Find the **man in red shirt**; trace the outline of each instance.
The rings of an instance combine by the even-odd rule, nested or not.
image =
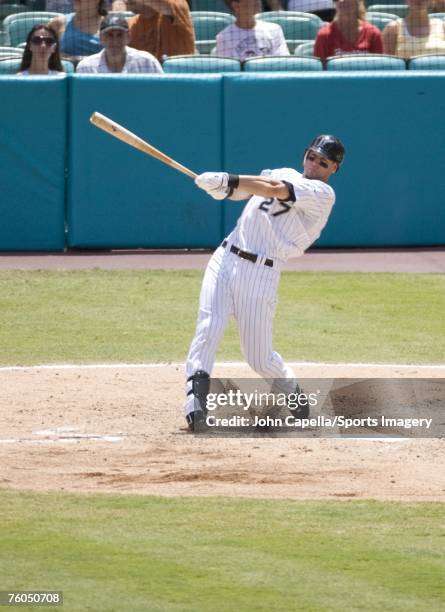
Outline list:
[[[335,0],[336,10],[335,20],[321,28],[316,39],[313,54],[323,60],[329,57],[346,53],[383,53],[383,45],[380,30],[365,20],[365,8],[363,0]]]

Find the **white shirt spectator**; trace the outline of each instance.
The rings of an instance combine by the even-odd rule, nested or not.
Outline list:
[[[126,60],[121,73],[163,73],[162,67],[158,60],[151,54],[145,51],[140,51],[126,46]],[[88,73],[92,74],[103,73],[112,73],[106,61],[105,52],[105,48],[98,53],[88,56],[81,60],[77,66],[76,73]]]
[[[240,28],[235,24],[231,24],[219,33],[216,38],[216,55],[224,57],[236,58],[242,61],[248,58],[258,56],[270,56],[289,55],[289,51],[281,27],[277,24],[261,21],[257,21],[255,27],[250,29]]]

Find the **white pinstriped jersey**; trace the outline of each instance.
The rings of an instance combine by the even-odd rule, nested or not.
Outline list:
[[[326,182],[304,178],[302,174],[291,168],[284,168],[273,170],[264,170],[260,175],[287,182],[290,187],[291,194],[290,199],[286,201],[258,196],[252,196],[246,205],[235,228],[228,237],[228,241],[243,250],[284,262],[289,258],[300,256],[319,236],[327,221],[335,201],[335,192]]]
[[[235,228],[227,238],[228,244],[217,249],[210,260],[203,280],[196,332],[189,351],[186,366],[186,398],[184,409],[186,417],[201,409],[199,398],[194,394],[193,375],[200,370],[211,374],[217,349],[230,316],[234,317],[238,325],[242,350],[249,364],[256,373],[268,380],[272,380],[279,392],[290,393],[295,391],[297,382],[294,372],[284,361],[279,353],[272,349],[272,324],[276,306],[281,264],[289,258],[301,255],[319,236],[327,221],[335,201],[334,189],[322,181],[305,178],[294,169],[284,168],[273,170],[264,170],[261,175],[286,182],[289,187],[290,197],[285,201],[257,196],[250,197]],[[229,246],[235,246],[240,249],[260,256],[254,262],[242,257]],[[265,258],[273,259],[273,266],[266,264]]]

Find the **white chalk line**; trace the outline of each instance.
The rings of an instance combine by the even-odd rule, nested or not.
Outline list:
[[[27,437],[23,438],[0,438],[0,445],[7,444],[35,444],[39,445],[46,444],[54,444],[58,443],[66,444],[82,442],[105,442],[114,443],[124,441],[128,434],[121,432],[111,434],[81,433],[78,427],[65,426],[52,429],[36,430],[32,432],[32,438]],[[368,440],[382,442],[409,442],[412,438],[402,438],[399,436],[366,436],[362,437],[349,435],[326,436],[337,441],[344,440]]]
[[[22,443],[41,444],[68,443],[74,443],[82,441],[103,442],[110,442],[114,443],[123,441],[127,435],[122,432],[110,434],[80,433],[79,428],[75,427],[64,426],[54,429],[40,430],[32,431],[32,436],[37,436],[40,438],[0,438],[0,444],[18,444]]]
[[[116,363],[82,364],[45,364],[22,366],[0,366],[0,371],[6,371],[50,370],[87,369],[153,369],[169,367],[184,368],[184,362],[164,362],[162,363]],[[385,363],[351,363],[307,362],[285,362],[292,367],[334,367],[361,368],[365,367],[384,368],[414,369],[424,370],[432,368],[445,371],[445,364],[407,364]],[[214,367],[226,367],[241,368],[248,367],[246,362],[217,362]]]

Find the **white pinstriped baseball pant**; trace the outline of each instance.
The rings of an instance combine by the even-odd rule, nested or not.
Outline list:
[[[279,270],[266,266],[260,262],[255,263],[241,258],[230,252],[230,245],[219,247],[210,260],[205,273],[201,289],[197,325],[186,362],[186,380],[200,369],[211,375],[217,350],[230,316],[234,316],[238,326],[242,351],[250,367],[262,377],[274,379],[290,379],[282,390],[288,393],[295,392],[296,380],[294,372],[284,362],[281,356],[272,349],[272,326],[277,299],[277,293],[280,276]],[[186,415],[198,408],[193,394],[189,394],[184,407]],[[186,393],[192,389],[192,384],[190,380],[186,384]]]

